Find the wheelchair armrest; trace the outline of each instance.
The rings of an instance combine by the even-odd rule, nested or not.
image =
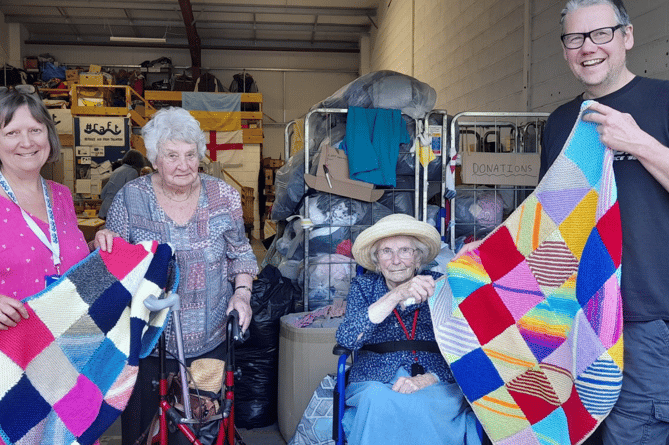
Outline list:
[[[351,355],[352,353],[353,352],[349,349],[340,345],[341,344],[336,344],[333,348],[333,354],[338,356],[345,355]]]

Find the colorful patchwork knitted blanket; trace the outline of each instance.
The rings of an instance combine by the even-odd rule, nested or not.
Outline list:
[[[169,309],[151,313],[142,303],[149,294],[159,298],[167,286],[169,265],[173,255],[170,245],[148,242],[132,245],[116,237],[111,254],[98,250],[70,269],[64,276],[41,292],[23,300],[30,317],[19,322],[17,326],[0,332],[0,437],[9,444],[93,444],[125,409],[135,382],[139,360],[151,352],[166,323]]]
[[[622,237],[611,151],[601,144],[595,124],[580,120],[592,102],[586,102],[560,155],[536,189],[478,248],[448,265],[448,279],[430,301],[437,341],[458,383],[492,442],[500,445],[581,444],[609,413],[617,399],[621,388],[623,361],[622,310],[620,289]]]

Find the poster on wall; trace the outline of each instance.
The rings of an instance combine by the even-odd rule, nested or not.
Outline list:
[[[76,145],[99,146],[128,146],[129,130],[129,119],[122,117],[106,117],[99,116],[95,117],[75,117]]]
[[[73,118],[70,109],[49,109],[49,112],[53,121],[54,121],[56,128],[58,134],[73,134]]]

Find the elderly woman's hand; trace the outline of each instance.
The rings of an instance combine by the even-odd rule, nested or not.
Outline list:
[[[399,377],[393,386],[391,390],[405,394],[410,394],[428,386],[432,385],[438,382],[437,377],[431,373],[425,373],[427,374],[422,374],[412,377]]]
[[[429,275],[417,275],[406,282],[396,287],[389,293],[397,304],[402,304],[407,306],[413,304],[419,304],[428,299],[434,293],[435,287],[435,282],[433,277]]]
[[[118,234],[110,230],[106,229],[102,229],[97,232],[93,241],[89,244],[89,248],[91,248],[91,251],[98,248],[109,253],[112,253],[113,238],[118,237]]]
[[[252,316],[252,310],[250,306],[250,292],[245,289],[238,289],[233,295],[230,300],[226,313],[227,315],[235,308],[239,314],[239,322],[241,329],[243,332],[247,330],[250,324]]]
[[[0,295],[0,330],[6,330],[17,325],[20,320],[29,318],[28,312],[22,302],[4,295]]]

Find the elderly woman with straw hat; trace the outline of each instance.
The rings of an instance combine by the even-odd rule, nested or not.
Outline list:
[[[441,238],[435,228],[408,215],[394,214],[383,218],[360,234],[355,241],[352,251],[355,261],[369,271],[353,279],[348,297],[346,315],[337,332],[337,341],[343,346],[359,352],[350,372],[343,426],[349,444],[480,444],[474,414],[464,398],[436,344],[428,300],[435,290],[435,281],[441,274],[422,269],[440,252]]]

